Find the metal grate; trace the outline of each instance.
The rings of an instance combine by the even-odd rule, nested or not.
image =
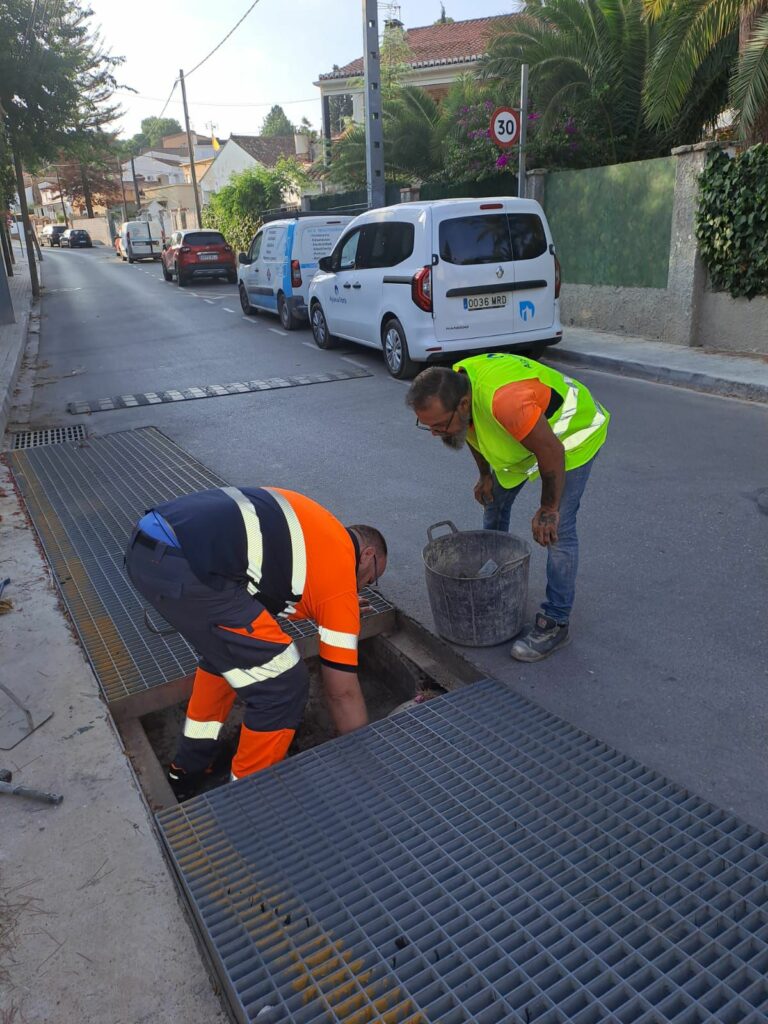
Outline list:
[[[311,619],[289,620],[280,618],[281,629],[295,640],[308,638],[317,635],[318,629],[316,622]],[[379,593],[367,587],[362,589],[361,594],[368,602],[369,608],[361,612],[361,618],[382,614],[392,610],[394,606]]]
[[[230,383],[223,385],[216,384],[153,392],[121,395],[109,398],[71,402],[67,406],[67,412],[76,415],[186,401],[248,393],[370,377],[371,373],[363,368],[346,370],[338,370],[315,374],[307,374]]]
[[[189,675],[197,667],[195,653],[179,635],[157,636],[148,631],[144,622],[144,604],[124,573],[123,554],[135,521],[148,508],[186,492],[224,485],[223,481],[153,427],[91,437],[85,444],[9,454],[9,462],[81,640],[108,704]],[[318,635],[315,623],[307,620],[287,623],[286,631],[296,638]],[[379,595],[366,591],[373,609],[368,616],[393,607]]]
[[[320,1024],[369,1022],[423,1024],[664,1024],[763,1024],[768,1017],[768,838],[519,696],[494,680],[486,680],[298,756],[289,761],[159,814],[157,821],[237,1022]]]
[[[12,450],[20,450],[34,448],[45,445],[49,445],[84,441],[86,437],[86,431],[83,425],[78,424],[74,426],[55,427],[36,430],[13,432],[11,436],[13,440]]]

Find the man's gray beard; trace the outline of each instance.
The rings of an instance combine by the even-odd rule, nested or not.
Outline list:
[[[445,445],[453,450],[459,450],[463,448],[466,442],[468,430],[468,425],[465,425],[460,431],[452,435],[443,436],[442,440]]]

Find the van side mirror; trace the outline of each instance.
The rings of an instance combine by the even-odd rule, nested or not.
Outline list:
[[[247,254],[243,252],[238,252],[238,263],[242,265],[250,265],[252,261],[248,258]]]
[[[328,255],[319,259],[318,264],[319,269],[324,272],[332,272],[333,269],[332,264],[332,256]]]

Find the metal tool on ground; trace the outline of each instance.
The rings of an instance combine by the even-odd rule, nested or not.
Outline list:
[[[0,794],[13,795],[37,801],[54,805],[58,805],[62,803],[63,799],[62,795],[56,794],[18,785],[13,785],[12,780],[13,776],[11,771],[6,769],[0,769]]]

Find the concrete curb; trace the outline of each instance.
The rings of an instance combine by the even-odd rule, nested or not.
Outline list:
[[[29,336],[31,318],[39,309],[39,300],[35,300],[30,293],[28,303],[20,311],[15,309],[16,323],[4,327],[2,331],[10,333],[11,339],[10,349],[3,357],[0,363],[0,439],[5,434],[14,400],[14,393],[18,380]]]
[[[549,358],[576,365],[651,381],[683,387],[705,393],[757,402],[768,403],[768,385],[756,382],[739,381],[690,370],[685,370],[621,358],[590,353],[558,346],[548,352]]]

